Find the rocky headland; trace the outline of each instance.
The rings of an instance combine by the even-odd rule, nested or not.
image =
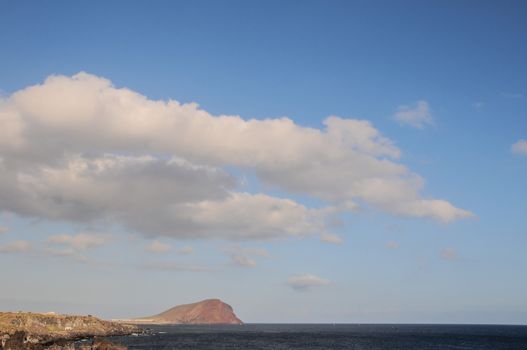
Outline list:
[[[87,339],[78,349],[87,350],[119,350],[127,348],[109,342],[101,337],[124,335],[141,332],[139,328],[133,325],[101,320],[92,316],[59,315],[51,313],[45,314],[18,312],[2,312],[0,316],[0,350],[16,350],[21,349],[33,350],[48,349],[52,350],[65,349],[75,349],[75,341]]]
[[[125,322],[139,324],[244,324],[235,314],[232,307],[219,299],[208,299],[198,302],[176,306],[163,312],[153,316],[140,318],[129,320],[122,320]]]

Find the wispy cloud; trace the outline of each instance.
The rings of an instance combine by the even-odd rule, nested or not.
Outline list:
[[[399,247],[399,243],[398,243],[394,241],[388,241],[385,245],[386,248],[391,249],[398,249]]]
[[[527,155],[527,140],[523,139],[520,139],[511,146],[511,152],[518,155]]]
[[[77,262],[85,263],[90,262],[88,258],[77,251],[77,250],[69,248],[62,248],[46,247],[39,252],[45,256],[64,258],[72,259]]]
[[[323,234],[320,238],[321,241],[327,243],[338,245],[342,244],[345,241],[339,235],[326,233],[327,234]]]
[[[170,271],[193,272],[201,272],[212,271],[212,269],[202,265],[194,264],[179,262],[151,262],[143,264],[139,266],[146,269],[155,270]]]
[[[181,255],[186,255],[191,254],[195,251],[194,250],[191,246],[185,246],[180,248],[176,251],[176,252]]]
[[[4,234],[9,232],[9,228],[5,226],[0,226],[0,234]]]
[[[110,235],[90,232],[85,232],[72,235],[66,234],[60,234],[51,236],[46,239],[44,247],[39,249],[36,253],[43,256],[71,259],[80,263],[87,263],[98,264],[94,261],[91,261],[85,254],[84,256],[85,251],[97,248],[102,246],[109,242],[112,238]]]
[[[24,254],[28,254],[32,257],[40,258],[45,257],[54,257],[71,259],[77,262],[86,263],[90,262],[88,258],[75,249],[70,247],[58,247],[60,248],[38,245],[34,246],[32,243],[26,240],[16,240],[0,246],[0,253]]]
[[[155,240],[148,244],[145,248],[146,251],[152,253],[165,253],[169,252],[172,248],[171,245],[161,242],[157,240]]]
[[[312,274],[307,273],[300,275],[294,276],[289,279],[287,283],[292,289],[299,291],[308,291],[314,287],[318,287],[328,285],[332,282],[330,281]]]
[[[448,247],[450,248],[445,248],[441,250],[440,255],[440,257],[442,260],[451,261],[457,260],[458,256],[458,255],[455,249]]]
[[[416,102],[412,105],[402,105],[398,107],[397,111],[394,116],[394,118],[399,124],[404,125],[408,125],[412,127],[421,129],[428,125],[433,125],[434,121],[432,115],[428,102],[423,100],[421,100]]]
[[[472,105],[472,107],[476,109],[480,109],[484,107],[486,105],[483,102],[479,101],[475,102]]]
[[[75,235],[61,234],[52,236],[47,239],[47,243],[61,245],[69,247],[73,249],[80,250],[84,250],[98,247],[103,245],[110,241],[111,237],[107,235],[95,233],[80,233]]]
[[[256,266],[256,262],[247,256],[239,254],[234,254],[234,253],[230,255],[231,263],[231,264],[242,267],[247,267],[251,268]]]
[[[31,247],[31,245],[29,241],[23,240],[16,240],[0,246],[0,253],[25,253],[30,251]]]
[[[242,247],[238,245],[232,245],[223,250],[229,255],[230,260],[230,264],[235,266],[252,268],[256,266],[257,264],[253,257],[258,257],[269,258],[270,256],[269,252],[263,248],[254,248]]]
[[[522,99],[526,96],[522,93],[516,92],[502,92],[501,95],[502,97],[512,99]]]

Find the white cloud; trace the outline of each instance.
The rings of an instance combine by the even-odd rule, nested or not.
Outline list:
[[[110,240],[110,236],[94,233],[78,233],[80,234],[72,235],[62,234],[58,235],[54,235],[48,238],[47,241],[49,243],[61,245],[77,250],[84,250],[98,247],[103,245]]]
[[[0,246],[0,253],[25,253],[31,250],[31,244],[28,242],[30,241],[22,240],[16,240]]]
[[[388,242],[387,242],[385,246],[387,247],[385,248],[392,249],[398,249],[399,247],[399,243],[398,243],[394,241],[390,241]]]
[[[527,155],[527,140],[521,139],[519,140],[511,146],[511,152],[515,154],[522,155]]]
[[[153,253],[165,253],[169,252],[172,248],[170,245],[156,240],[155,240],[146,246],[146,251]]]
[[[4,226],[0,226],[0,234],[4,234],[9,232],[9,228]]]
[[[470,216],[470,212],[455,207],[445,200],[421,197],[424,180],[396,161],[401,151],[367,121],[331,116],[324,120],[322,129],[303,127],[286,118],[258,120],[245,120],[238,116],[213,116],[193,103],[183,104],[176,101],[156,101],[125,88],[115,88],[108,80],[84,73],[72,77],[51,76],[42,84],[23,89],[0,101],[0,120],[7,126],[0,131],[0,210],[37,218],[78,222],[117,223],[129,230],[153,237],[255,239],[267,239],[325,232],[327,216],[339,210],[356,210],[358,203],[397,215],[429,218],[447,222]],[[284,198],[277,198],[264,193],[240,193],[237,179],[225,169],[251,172],[268,188],[280,189]],[[292,194],[312,197],[327,203],[327,208],[312,209],[286,197]],[[423,109],[421,100],[416,109]]]
[[[324,286],[330,284],[331,281],[324,279],[312,274],[301,274],[303,275],[294,276],[289,279],[287,283],[290,287],[298,291],[305,291],[309,290],[314,287]]]
[[[309,209],[302,205],[291,200],[272,197],[263,194],[233,193],[221,201],[202,201],[190,203],[177,207],[171,219],[180,226],[171,230],[179,235],[186,236],[184,230],[193,234],[189,237],[210,238],[253,239],[265,239],[289,236],[301,236],[322,230],[324,226],[324,210]]]
[[[455,249],[453,248],[446,248],[440,251],[440,258],[444,260],[451,261],[456,260],[458,257],[458,255]]]
[[[335,234],[331,234],[327,233],[321,236],[321,241],[327,243],[334,244],[338,245],[343,243],[343,238]]]
[[[400,124],[408,125],[417,128],[421,129],[428,125],[433,125],[434,121],[432,116],[428,102],[423,100],[420,100],[410,106],[406,105],[402,105],[398,107],[398,111],[395,113],[394,118]]]
[[[233,238],[269,238],[287,235],[301,235],[322,229],[324,225],[324,212],[320,210],[311,210],[291,200],[271,197],[263,194],[229,193],[225,188],[231,186],[231,181],[223,171],[189,164],[172,159],[167,161],[156,160],[150,157],[130,157],[106,155],[102,158],[86,159],[75,157],[67,160],[66,164],[59,168],[44,168],[35,173],[23,173],[18,175],[16,189],[11,188],[13,201],[5,204],[25,215],[58,219],[86,221],[100,219],[120,222],[132,230],[155,236],[163,235],[190,238],[224,237]]]

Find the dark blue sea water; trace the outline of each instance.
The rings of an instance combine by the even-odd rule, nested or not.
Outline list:
[[[248,324],[239,326],[207,326],[203,325],[151,326],[152,333],[148,335],[120,337],[113,337],[113,341],[126,345],[131,349],[266,349],[280,350],[299,349],[345,349],[368,350],[419,350],[446,349],[481,350],[485,349],[502,350],[527,349],[527,326],[457,325],[419,325],[323,324]]]

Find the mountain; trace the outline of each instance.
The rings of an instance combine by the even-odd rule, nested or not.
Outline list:
[[[235,315],[232,307],[218,299],[208,299],[196,303],[180,305],[172,308],[154,316],[136,319],[135,318],[134,323],[163,324],[243,324],[243,322]]]

